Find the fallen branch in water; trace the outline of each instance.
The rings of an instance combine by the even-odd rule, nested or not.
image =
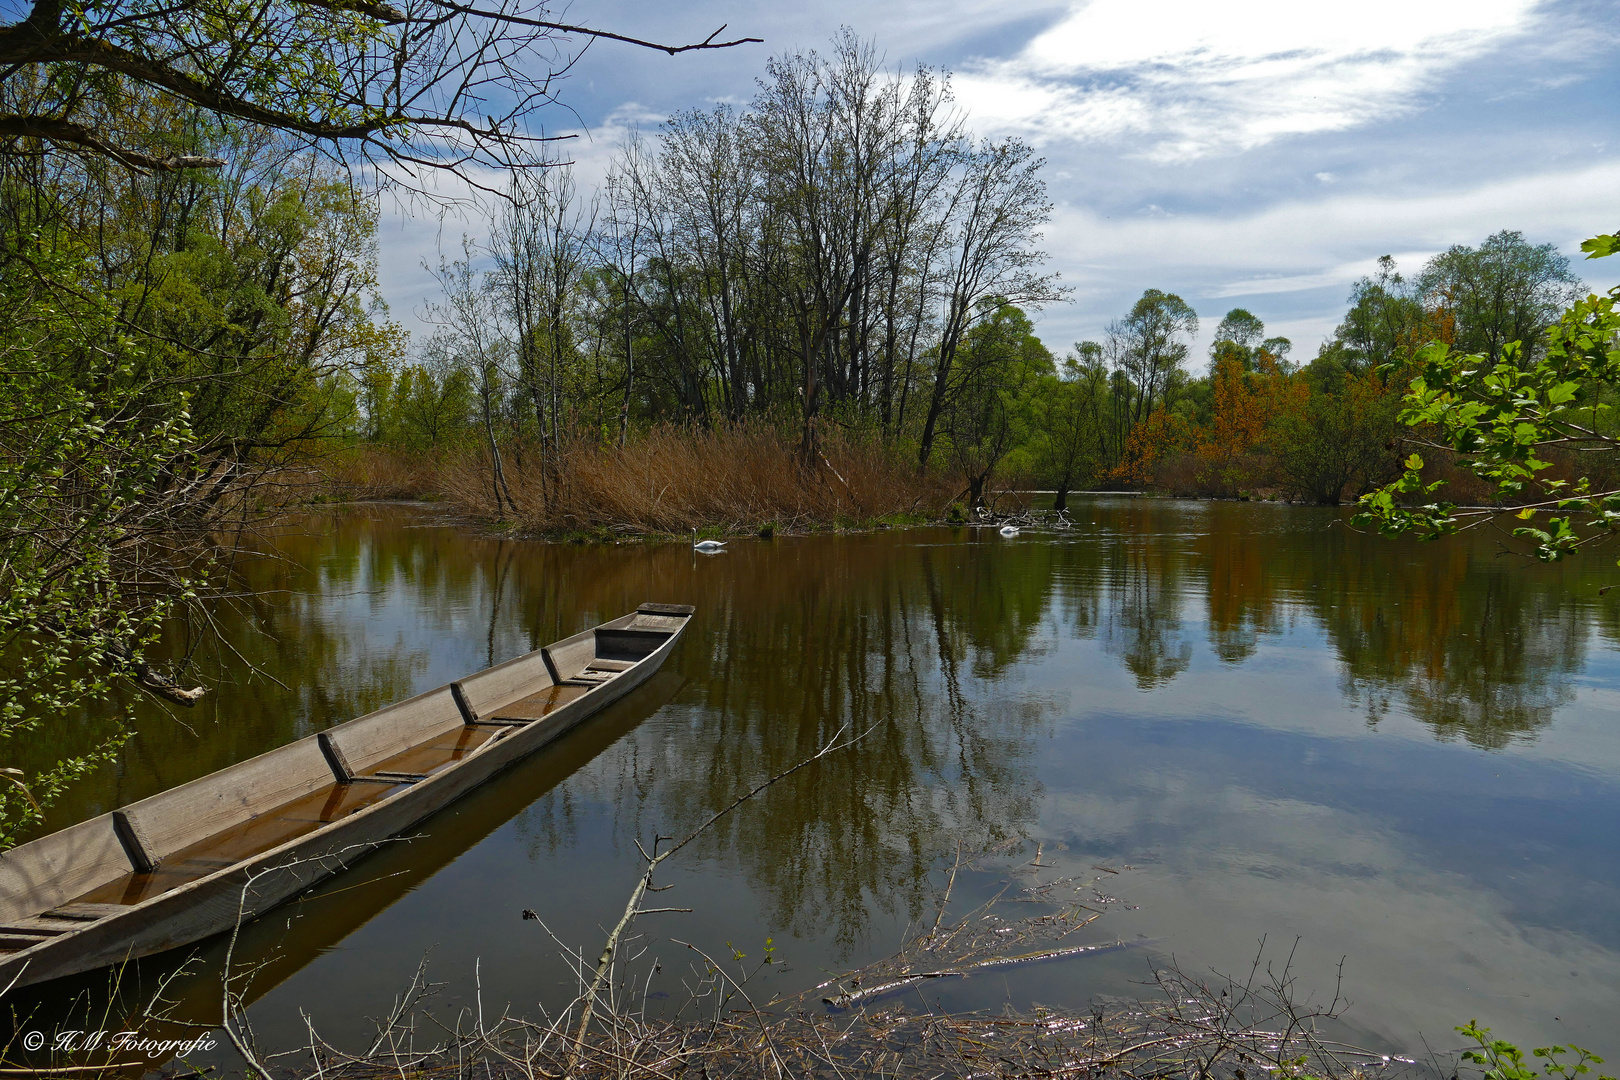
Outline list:
[[[208,692],[206,687],[198,686],[187,689],[178,684],[172,679],[156,671],[146,661],[135,656],[127,646],[120,644],[111,644],[104,650],[102,660],[105,665],[128,678],[139,688],[163,700],[189,708],[194,707],[198,700]]]
[[[1045,950],[1006,957],[994,957],[978,961],[960,968],[907,974],[883,983],[846,992],[822,999],[825,1004],[841,1010],[881,997],[931,979],[953,977],[966,978],[976,971],[1071,958],[1089,954],[1129,947],[1131,943],[1116,941],[1108,943]]]

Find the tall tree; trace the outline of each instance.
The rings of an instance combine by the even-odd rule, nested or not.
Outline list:
[[[1109,334],[1116,344],[1120,363],[1133,386],[1132,421],[1138,424],[1151,414],[1155,405],[1164,403],[1168,388],[1181,372],[1189,351],[1191,338],[1197,333],[1198,317],[1191,307],[1178,295],[1148,288],[1126,316],[1109,327]]]
[[[944,422],[951,461],[965,482],[971,507],[983,507],[986,487],[1003,459],[1017,446],[1030,442],[1038,422],[1037,390],[1054,374],[1054,359],[1035,334],[1028,316],[1015,306],[994,298],[984,302],[985,315],[966,332],[959,354],[958,379]]]
[[[1413,346],[1413,339],[1423,324],[1423,314],[1418,292],[1399,272],[1392,256],[1379,257],[1377,274],[1359,279],[1352,286],[1347,314],[1336,330],[1331,346],[1342,355],[1343,361],[1360,371],[1388,364]]]
[[[965,153],[951,197],[946,227],[948,231],[942,270],[943,314],[918,453],[920,466],[927,466],[940,416],[950,403],[956,357],[966,334],[978,320],[994,315],[999,303],[1036,308],[1065,295],[1054,275],[1037,272],[1046,255],[1033,247],[1052,211],[1039,171],[1044,164],[1028,145],[1012,139],[982,144]]]
[[[1038,468],[1040,475],[1055,486],[1053,510],[1066,511],[1068,498],[1077,482],[1093,479],[1102,469],[1107,452],[1104,412],[1107,407],[1107,369],[1099,359],[1100,348],[1093,342],[1077,343],[1075,353],[1065,358],[1056,375],[1045,377],[1037,390]]]
[[[579,200],[570,167],[564,166],[539,174],[516,174],[495,228],[491,252],[496,266],[491,281],[511,328],[516,382],[530,399],[542,449],[554,451],[561,444],[565,415],[566,383],[576,367],[574,308],[587,263],[594,218]]]
[[[1248,310],[1241,308],[1234,308],[1226,314],[1216,328],[1214,337],[1215,343],[1212,350],[1224,342],[1229,342],[1245,350],[1251,350],[1260,343],[1264,335],[1264,322]]]
[[[1541,348],[1541,333],[1558,319],[1560,312],[1582,295],[1581,283],[1571,270],[1569,262],[1552,244],[1531,245],[1520,232],[1504,230],[1489,237],[1476,248],[1457,244],[1429,261],[1417,283],[1425,303],[1446,313],[1455,326],[1453,344],[1460,349],[1498,360],[1506,343],[1521,342],[1523,358],[1533,360]]]

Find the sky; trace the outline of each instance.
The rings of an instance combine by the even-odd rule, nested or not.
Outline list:
[[[551,133],[579,132],[571,146],[580,187],[588,192],[630,126],[651,134],[670,113],[723,101],[746,104],[769,55],[824,46],[845,24],[873,42],[889,67],[945,69],[976,135],[1023,137],[1042,153],[1054,214],[1041,245],[1072,298],[1035,314],[1039,336],[1059,356],[1077,341],[1099,337],[1148,287],[1178,293],[1200,314],[1200,349],[1229,308],[1245,307],[1295,343],[1294,359],[1309,359],[1342,318],[1350,285],[1387,253],[1410,273],[1439,251],[1510,228],[1565,252],[1588,287],[1605,290],[1620,281],[1620,259],[1584,262],[1578,242],[1620,223],[1620,5],[1611,0],[1315,0],[894,0],[885,4],[844,0],[695,0],[679,5],[609,0],[553,10],[558,19],[666,42],[696,41],[726,23],[726,36],[763,37],[763,44],[674,56],[598,41],[570,69],[548,123]],[[386,203],[380,236],[383,290],[396,320],[416,331],[437,286],[424,268],[483,230],[476,212],[443,219],[419,206]]]

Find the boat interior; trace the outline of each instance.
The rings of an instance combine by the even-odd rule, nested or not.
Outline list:
[[[154,897],[307,835],[431,777],[622,676],[679,632],[692,608],[647,603],[633,613],[445,686],[422,694],[0,854],[0,958],[72,932]]]

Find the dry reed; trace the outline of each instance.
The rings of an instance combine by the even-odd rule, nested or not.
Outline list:
[[[915,464],[874,442],[834,435],[826,439],[821,456],[803,468],[797,441],[764,424],[744,424],[708,430],[657,427],[620,448],[578,439],[551,456],[514,446],[506,453],[504,467],[511,503],[498,498],[489,456],[462,456],[443,471],[443,495],[468,512],[490,519],[511,517],[527,531],[546,533],[574,530],[625,533],[675,533],[695,528],[735,531],[768,525],[784,530],[855,523],[899,515],[940,513],[953,492],[934,475],[920,475]]]
[[[441,495],[446,454],[389,447],[361,445],[319,461],[319,470],[326,480],[322,494],[355,499],[435,499]]]

